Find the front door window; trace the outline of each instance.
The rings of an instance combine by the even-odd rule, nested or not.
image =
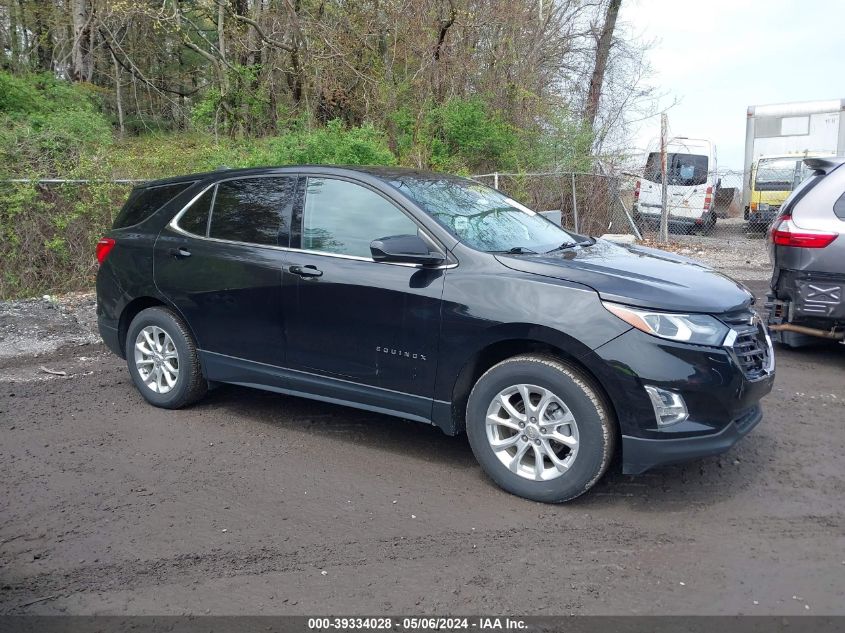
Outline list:
[[[360,185],[337,179],[313,177],[308,179],[306,198],[303,216],[302,248],[307,250],[369,258],[371,254],[369,246],[373,240],[389,236],[417,234],[417,226],[408,216],[384,197]]]

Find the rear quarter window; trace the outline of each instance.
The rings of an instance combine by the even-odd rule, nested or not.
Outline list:
[[[191,186],[194,182],[182,182],[172,184],[149,187],[135,188],[115,220],[113,228],[117,229],[135,225],[146,219],[171,200]]]
[[[841,220],[845,221],[845,191],[836,201],[833,208],[835,215]]]
[[[202,194],[199,198],[195,200],[178,221],[178,227],[189,233],[199,236],[205,237],[207,233],[208,220],[215,193],[215,186],[212,186]]]

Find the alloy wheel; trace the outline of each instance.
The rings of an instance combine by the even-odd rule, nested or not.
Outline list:
[[[162,394],[167,393],[175,387],[179,377],[179,356],[174,342],[170,335],[163,329],[153,324],[142,329],[136,338],[134,350],[135,365],[142,380],[146,386],[154,392]]]
[[[487,410],[486,421],[487,439],[497,458],[512,472],[526,479],[537,481],[547,481],[561,476],[567,472],[577,456],[579,440],[577,423],[572,413],[563,401],[550,390],[535,385],[517,384],[502,390],[492,400]]]

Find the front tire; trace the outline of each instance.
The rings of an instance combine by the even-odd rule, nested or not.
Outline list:
[[[478,379],[469,397],[466,415],[466,430],[473,453],[487,475],[507,492],[536,501],[558,503],[574,499],[589,490],[604,474],[613,456],[616,444],[615,422],[599,390],[583,371],[561,360],[546,356],[524,355],[508,359],[494,366]]]
[[[170,310],[162,307],[153,307],[141,311],[132,321],[128,329],[125,344],[127,365],[134,384],[141,394],[149,403],[162,408],[177,409],[195,402],[204,396],[208,387],[207,382],[203,377],[195,342],[184,322]]]

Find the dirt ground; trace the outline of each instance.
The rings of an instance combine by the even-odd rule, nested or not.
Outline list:
[[[777,386],[765,402],[765,420],[729,454],[631,477],[612,471],[591,493],[563,507],[538,504],[505,494],[486,479],[473,459],[465,437],[451,438],[431,427],[321,403],[226,386],[187,411],[165,411],[147,406],[132,386],[124,363],[84,337],[66,337],[59,349],[0,358],[0,613],[81,614],[620,614],[845,614],[845,474],[841,462],[845,439],[845,345],[797,351],[778,350]],[[20,341],[9,335],[14,306],[0,313],[0,342],[20,351]],[[83,330],[90,329],[90,316],[75,319]],[[766,284],[755,280],[751,287],[761,295]],[[24,310],[53,310],[35,302]]]

